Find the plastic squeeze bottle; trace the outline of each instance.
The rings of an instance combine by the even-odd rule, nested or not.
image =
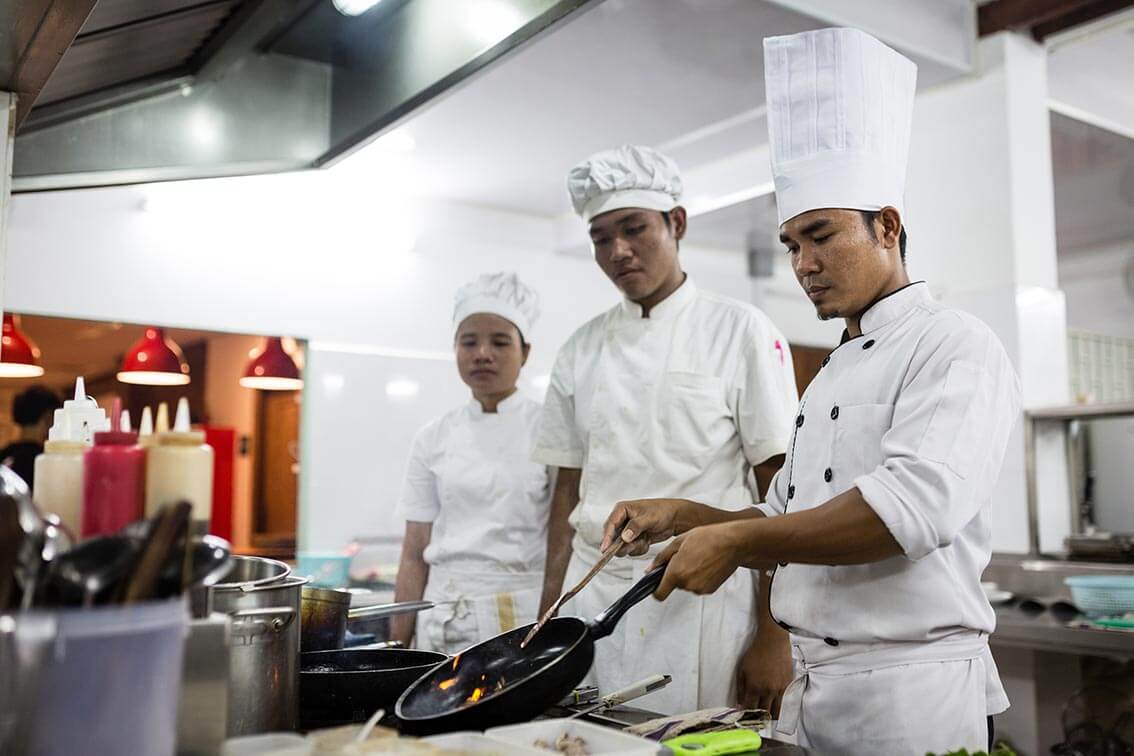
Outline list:
[[[149,448],[157,444],[157,440],[154,434],[153,416],[150,406],[145,406],[142,411],[139,424],[139,435],[138,444],[144,448]]]
[[[69,532],[76,535],[81,532],[83,492],[83,455],[90,446],[93,433],[110,429],[110,420],[95,401],[86,396],[83,377],[76,380],[75,398],[64,402],[63,407],[55,411],[43,452],[35,460],[35,487],[33,498],[44,511],[58,515]]]
[[[146,513],[151,516],[163,504],[185,500],[192,505],[192,521],[207,525],[211,517],[214,450],[205,443],[205,433],[191,430],[188,399],[182,397],[178,403],[173,430],[157,433],[157,445],[148,449],[146,485]]]
[[[108,430],[94,433],[94,445],[84,454],[83,483],[82,538],[112,533],[143,516],[146,451],[137,445],[137,434],[120,430]],[[121,428],[121,401],[115,398],[111,421],[112,428]]]

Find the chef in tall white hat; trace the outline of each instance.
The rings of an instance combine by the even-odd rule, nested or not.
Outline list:
[[[407,525],[395,593],[396,601],[427,599],[438,605],[415,619],[410,615],[395,618],[393,638],[409,645],[416,632],[416,646],[452,654],[480,641],[535,620],[542,583],[550,493],[549,469],[529,459],[542,405],[518,393],[517,380],[530,352],[531,329],[539,314],[538,296],[513,273],[483,275],[457,291],[453,319],[455,356],[460,379],[470,388],[470,400],[423,427],[413,442],[399,507]]]
[[[617,501],[646,496],[686,497],[728,510],[751,508],[756,498],[749,478],[756,468],[758,486],[765,489],[784,456],[798,398],[787,340],[765,315],[754,306],[701,290],[684,271],[677,248],[687,229],[680,174],[673,160],[647,147],[627,145],[593,155],[571,170],[566,184],[575,209],[587,226],[598,267],[622,294],[622,302],[578,328],[559,353],[548,389],[534,459],[559,469],[551,515],[543,606],[553,603],[565,585],[574,585],[599,559],[604,523]],[[621,620],[614,635],[596,646],[590,681],[607,693],[631,684],[648,672],[669,673],[674,682],[646,700],[650,709],[673,714],[737,701],[771,707],[792,676],[787,635],[770,620],[756,624],[757,575],[743,571],[727,581],[718,596],[700,597],[686,594],[667,604],[639,604]],[[643,576],[650,560],[644,557],[614,561],[562,610],[567,614],[592,618]]]
[[[640,551],[650,542],[682,532],[657,558],[668,567],[657,596],[669,600],[674,589],[711,594],[744,568],[774,571],[770,612],[790,634],[797,675],[785,694],[777,733],[819,753],[901,755],[988,749],[993,715],[1009,706],[987,643],[996,621],[979,579],[990,558],[991,498],[1020,405],[1018,380],[1000,341],[983,322],[934,301],[925,282],[910,283],[906,272],[903,194],[916,73],[913,62],[856,29],[825,29],[764,40],[769,135],[781,231],[798,281],[821,319],[843,319],[843,342],[827,358],[799,404],[786,463],[758,511],[729,514],[684,500],[619,505],[607,525],[607,539],[627,529],[628,550]]]

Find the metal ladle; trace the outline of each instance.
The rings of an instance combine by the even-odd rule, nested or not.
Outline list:
[[[133,567],[138,548],[136,540],[123,536],[105,536],[88,540],[57,556],[51,563],[46,576],[44,594],[50,604],[90,606],[128,575]]]

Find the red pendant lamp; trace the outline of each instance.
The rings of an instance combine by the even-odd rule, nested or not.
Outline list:
[[[263,390],[300,390],[304,384],[294,359],[284,350],[281,337],[268,337],[264,349],[251,358],[239,383],[244,387]]]
[[[0,377],[17,378],[26,378],[42,376],[45,370],[39,365],[40,350],[23,332],[19,326],[19,316],[4,312],[2,326],[2,336],[0,336]]]
[[[122,383],[161,386],[184,385],[190,383],[189,368],[178,345],[171,340],[165,338],[163,328],[147,327],[142,338],[131,347],[124,358],[117,379]]]

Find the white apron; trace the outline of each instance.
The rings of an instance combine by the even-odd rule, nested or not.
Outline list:
[[[479,572],[462,569],[431,568],[423,598],[434,603],[436,607],[418,614],[416,630],[416,647],[452,655],[470,646],[517,627],[536,621],[542,586],[542,573]]]
[[[965,748],[972,752],[987,750],[988,679],[990,671],[996,675],[985,634],[975,633],[928,643],[841,643],[833,648],[825,640],[792,634],[792,646],[796,677],[785,692],[775,732],[776,737],[812,750],[816,753],[873,756],[919,756],[928,752],[945,753]]]
[[[755,629],[754,572],[739,569],[715,594],[703,597],[677,590],[663,603],[649,597],[630,609],[618,624],[615,634],[595,642],[595,661],[583,684],[596,685],[600,691],[611,692],[655,673],[672,675],[673,683],[642,700],[641,707],[668,715],[733,704],[735,700],[735,674],[738,661]],[[621,596],[644,575],[653,558],[616,559],[561,610],[560,615],[592,619]],[[564,583],[568,588],[582,578],[597,559],[597,552],[587,548],[573,552]]]

